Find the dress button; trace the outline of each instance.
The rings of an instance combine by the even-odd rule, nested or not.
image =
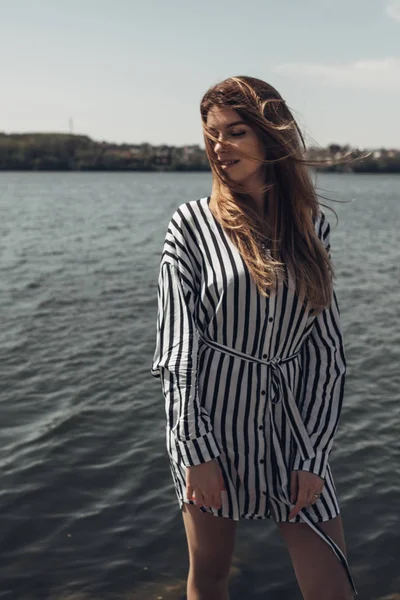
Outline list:
[[[262,426],[261,424],[259,427],[259,430],[263,430],[264,428],[263,424]]]
[[[260,459],[260,463],[263,464],[265,462],[264,459]]]
[[[266,359],[268,355],[267,354],[263,354],[263,358]]]
[[[269,320],[269,322],[273,322],[274,318],[273,320],[273,317],[270,317]]]
[[[267,493],[268,492],[264,491],[262,492],[265,497],[267,494]]]
[[[264,391],[263,389],[261,392],[262,395],[265,395],[266,393],[265,389]]]

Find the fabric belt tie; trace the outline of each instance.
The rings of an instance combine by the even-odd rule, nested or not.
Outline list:
[[[262,364],[270,367],[272,384],[275,392],[276,402],[272,400],[273,404],[282,403],[291,430],[303,460],[310,459],[315,457],[315,452],[311,441],[303,422],[291,389],[286,379],[281,365],[285,364],[293,360],[299,356],[300,351],[290,356],[284,358],[278,357],[267,360],[257,358],[209,339],[199,333],[199,338],[209,347],[235,357],[251,362]],[[347,559],[341,550],[331,537],[326,534],[317,524],[312,521],[306,509],[302,509],[300,513],[303,519],[315,532],[320,537],[329,545],[336,556],[343,566],[345,570],[354,595],[358,595],[350,570]],[[287,503],[292,506],[285,491],[284,493]]]
[[[282,403],[291,431],[296,442],[300,453],[303,460],[311,459],[315,457],[315,452],[308,433],[302,419],[297,405],[291,389],[283,372],[282,365],[287,363],[293,360],[299,356],[300,352],[294,354],[285,358],[277,357],[267,360],[259,359],[248,354],[236,350],[200,335],[200,339],[208,346],[215,349],[250,362],[255,362],[269,367],[271,371],[271,380],[275,394],[276,400],[274,404]]]

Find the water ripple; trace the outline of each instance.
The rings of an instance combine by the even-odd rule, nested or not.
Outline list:
[[[23,174],[3,173],[0,177],[0,222],[3,233],[0,248],[2,280],[0,309],[2,323],[0,413],[1,532],[0,599],[21,600],[179,599],[183,596],[187,569],[187,548],[165,450],[165,415],[159,382],[152,379],[149,372],[154,347],[158,264],[168,218],[180,202],[205,196],[210,188],[209,174]],[[390,595],[400,591],[400,577],[397,569],[400,446],[398,439],[400,372],[400,336],[399,267],[400,177],[329,175],[319,177],[320,184],[334,195],[357,198],[352,204],[336,206],[340,227],[332,229],[332,251],[337,270],[337,289],[346,343],[348,370],[345,402],[331,462],[340,499],[351,563],[360,593],[365,600],[392,599]],[[288,555],[273,523],[241,523],[232,570],[232,598],[295,598],[297,588]]]

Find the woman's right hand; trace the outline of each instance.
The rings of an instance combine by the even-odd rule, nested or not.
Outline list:
[[[224,483],[220,467],[217,461],[215,459],[198,465],[192,466],[186,468],[186,491],[188,500],[194,501],[197,506],[213,507],[217,509],[221,508],[222,504],[221,491],[225,489]]]

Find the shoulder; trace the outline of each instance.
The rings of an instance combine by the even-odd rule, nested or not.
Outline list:
[[[167,228],[165,239],[163,261],[168,262],[179,263],[188,261],[193,262],[196,258],[198,251],[198,245],[199,233],[204,225],[204,220],[202,217],[204,209],[204,203],[207,202],[207,197],[202,199],[189,201],[179,205],[170,218]]]
[[[179,237],[201,228],[201,216],[203,212],[204,203],[208,202],[206,197],[201,199],[193,200],[183,203],[181,203],[171,216],[168,228]]]
[[[206,226],[206,220],[205,211],[207,202],[207,198],[203,198],[190,201],[180,204],[171,217],[167,229],[167,235],[174,240],[177,245],[194,247],[198,245],[198,241]]]

